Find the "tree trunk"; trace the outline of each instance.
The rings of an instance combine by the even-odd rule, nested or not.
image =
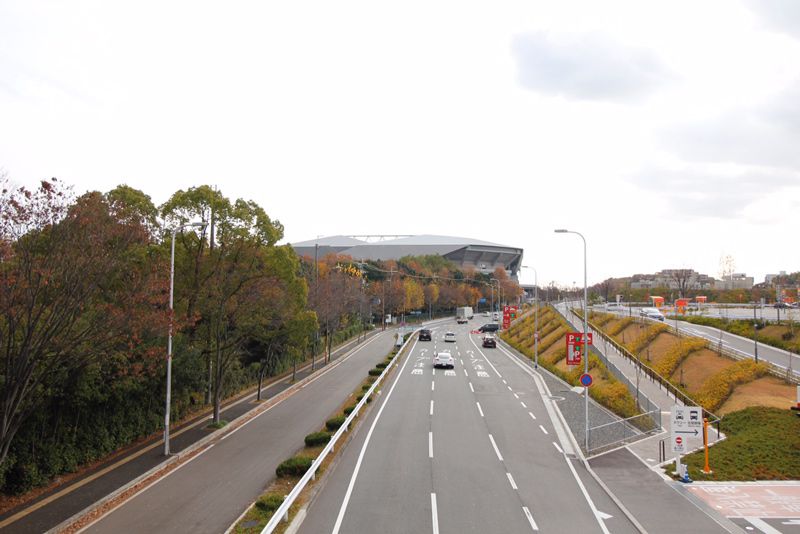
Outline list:
[[[258,385],[257,397],[257,401],[261,401],[262,392],[262,388],[263,378],[267,368],[267,363],[268,362],[264,361],[259,372]]]

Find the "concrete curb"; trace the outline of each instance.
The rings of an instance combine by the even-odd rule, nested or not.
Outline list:
[[[246,423],[284,400],[312,381],[336,367],[350,356],[356,348],[362,347],[379,336],[380,332],[354,347],[344,355],[302,379],[236,419],[230,424],[213,432],[109,494],[47,531],[46,534],[53,534],[63,532],[79,532],[86,528],[106,514],[119,506],[192,458],[203,452],[211,442],[218,441],[231,432],[239,429]]]

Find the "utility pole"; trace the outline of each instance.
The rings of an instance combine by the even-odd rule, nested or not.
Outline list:
[[[315,286],[314,289],[315,293],[314,296],[316,309],[319,310],[318,283],[318,257],[319,245],[317,241],[315,244],[314,275]],[[312,357],[312,373],[315,369],[315,360],[318,349],[319,335],[319,320],[318,323],[318,327],[315,332],[315,336]]]
[[[758,352],[757,331],[757,327],[756,306],[754,302],[753,313],[753,331],[754,349],[754,353],[755,363],[758,363]]]

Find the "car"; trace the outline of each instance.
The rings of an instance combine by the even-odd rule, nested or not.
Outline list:
[[[483,337],[482,342],[482,346],[486,348],[496,348],[496,340],[495,336],[488,334]]]
[[[445,351],[434,353],[433,364],[434,368],[454,368],[455,361],[451,353]]]
[[[499,314],[496,312],[494,312],[492,317],[495,321],[499,320]]]
[[[489,317],[491,316],[490,312],[486,311],[483,314],[484,317]]]
[[[481,333],[493,332],[497,332],[499,329],[499,324],[497,323],[487,323],[483,325],[477,330]]]
[[[465,317],[459,317],[456,320],[458,325],[459,324],[466,324],[468,323],[468,319]]]
[[[656,308],[642,308],[640,312],[640,316],[645,318],[657,320],[661,321],[665,321],[665,316]]]
[[[432,337],[431,336],[431,330],[427,329],[422,329],[419,331],[418,340],[421,341],[431,341]]]
[[[444,336],[444,341],[447,342],[455,342],[456,340],[455,333],[451,332],[446,332]]]

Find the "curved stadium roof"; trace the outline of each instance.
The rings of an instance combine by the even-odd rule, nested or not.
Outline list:
[[[314,257],[316,245],[320,246],[317,252],[320,257],[333,253],[351,256],[355,259],[382,260],[396,260],[405,256],[416,256],[433,254],[442,256],[463,268],[470,267],[483,271],[493,271],[498,265],[507,270],[511,276],[516,277],[520,267],[523,253],[523,249],[485,241],[460,237],[432,235],[415,235],[373,242],[362,240],[347,236],[331,236],[291,244],[299,256]]]

